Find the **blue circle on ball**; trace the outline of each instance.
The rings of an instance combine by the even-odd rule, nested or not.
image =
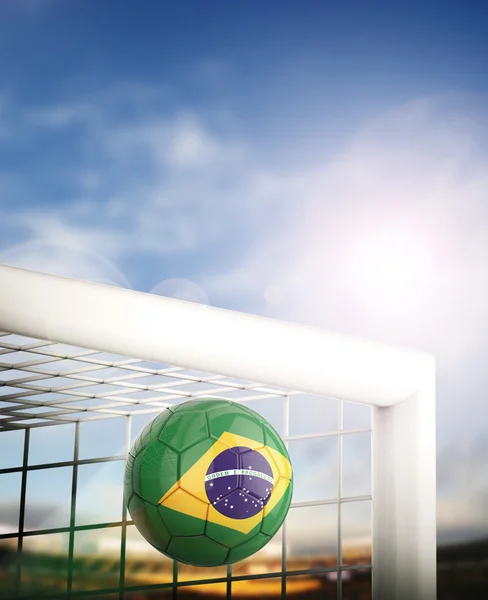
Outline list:
[[[258,452],[247,447],[237,446],[223,451],[213,460],[208,469],[206,475],[205,488],[208,499],[218,512],[227,517],[237,519],[249,518],[259,513],[269,501],[273,487],[273,472],[266,458]]]

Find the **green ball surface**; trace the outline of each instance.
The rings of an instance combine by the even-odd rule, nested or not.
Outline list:
[[[293,488],[292,468],[286,448],[279,435],[265,419],[244,405],[217,399],[205,399],[188,402],[166,409],[145,426],[133,444],[126,463],[124,487],[128,511],[138,530],[150,544],[166,556],[194,566],[214,566],[234,563],[250,556],[265,546],[279,530],[289,510]]]

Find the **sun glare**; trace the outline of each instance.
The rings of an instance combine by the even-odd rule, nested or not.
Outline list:
[[[427,295],[433,274],[430,264],[430,254],[425,246],[418,237],[400,236],[391,234],[377,236],[360,240],[355,250],[352,260],[351,281],[355,290],[359,293],[363,301],[373,306],[377,311],[403,314],[413,312],[419,308]]]

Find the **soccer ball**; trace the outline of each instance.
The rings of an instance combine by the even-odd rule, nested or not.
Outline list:
[[[125,494],[128,510],[138,530],[152,546],[170,558],[196,566],[214,566],[234,563],[250,556],[266,545],[279,530],[289,510],[293,488],[292,469],[286,447],[278,434],[266,420],[248,407],[226,400],[207,399],[187,402],[164,410],[143,428],[129,453],[125,473]]]

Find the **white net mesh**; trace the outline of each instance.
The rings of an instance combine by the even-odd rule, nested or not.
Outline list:
[[[53,425],[62,422],[71,422],[122,416],[156,413],[166,407],[186,400],[207,397],[222,397],[244,402],[296,395],[296,392],[186,369],[142,361],[121,356],[88,350],[62,344],[45,342],[7,333],[0,333],[0,394],[2,410],[1,427]]]

